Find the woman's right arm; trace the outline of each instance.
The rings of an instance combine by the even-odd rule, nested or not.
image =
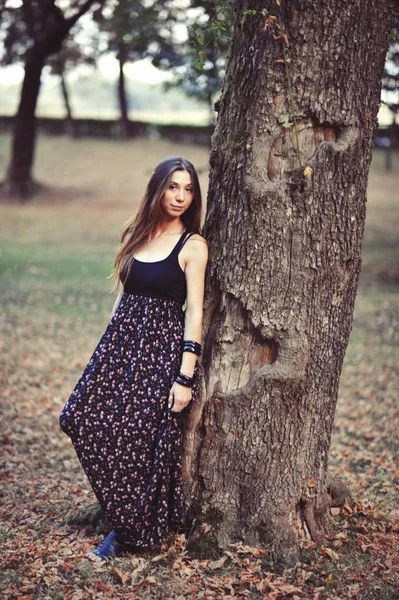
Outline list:
[[[122,287],[117,296],[112,310],[111,317],[111,319],[114,315],[116,311],[120,301],[122,297],[124,292]]]

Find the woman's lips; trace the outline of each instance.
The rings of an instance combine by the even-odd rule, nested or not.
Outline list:
[[[184,209],[183,208],[182,206],[177,206],[171,205],[171,207],[172,209],[180,211]]]

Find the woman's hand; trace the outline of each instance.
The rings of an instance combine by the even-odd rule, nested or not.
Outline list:
[[[174,404],[170,412],[180,412],[188,405],[191,400],[192,396],[192,389],[181,385],[175,382],[172,387],[169,393],[168,405]]]

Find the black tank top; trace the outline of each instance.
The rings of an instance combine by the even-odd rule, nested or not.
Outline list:
[[[134,259],[126,280],[124,284],[124,292],[128,294],[136,294],[136,295],[174,300],[183,305],[186,299],[187,292],[185,275],[178,262],[178,255],[185,243],[193,233],[187,235],[187,231],[184,232],[170,254],[163,260],[152,262],[144,262]]]

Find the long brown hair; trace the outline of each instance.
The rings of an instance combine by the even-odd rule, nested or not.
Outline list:
[[[120,245],[115,257],[113,273],[109,276],[114,279],[113,291],[117,291],[121,283],[125,282],[130,269],[135,251],[147,243],[155,237],[163,217],[163,210],[161,204],[161,200],[171,181],[173,173],[177,171],[187,171],[190,175],[194,191],[194,197],[190,207],[182,214],[181,219],[187,231],[196,233],[200,233],[202,200],[200,186],[197,173],[194,167],[188,160],[181,156],[172,156],[165,159],[158,164],[151,177],[137,211],[124,225]]]

